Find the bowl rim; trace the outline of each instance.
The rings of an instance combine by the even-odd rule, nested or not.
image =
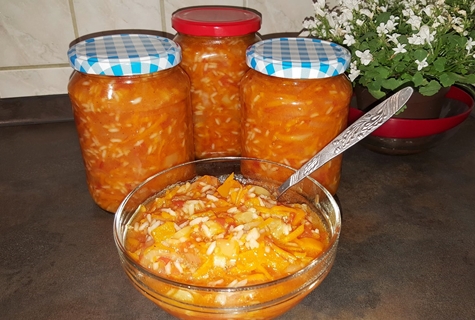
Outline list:
[[[181,288],[194,291],[221,293],[237,292],[255,290],[284,283],[300,276],[304,274],[325,259],[334,250],[336,250],[341,232],[341,211],[335,199],[326,188],[317,181],[311,177],[306,177],[321,189],[327,197],[335,211],[335,231],[330,235],[329,244],[325,251],[306,266],[296,272],[284,277],[263,283],[236,287],[222,287],[202,286],[171,280],[153,273],[139,264],[130,256],[122,243],[124,235],[117,233],[120,230],[122,213],[128,200],[143,186],[160,175],[181,167],[198,163],[221,161],[231,162],[232,161],[258,161],[280,166],[295,172],[296,169],[281,163],[263,159],[248,157],[214,157],[212,158],[200,159],[186,162],[161,171],[152,175],[146,179],[131,191],[123,200],[116,211],[113,224],[113,235],[115,243],[120,255],[136,268],[140,272],[153,279],[159,281]],[[236,307],[232,307],[229,309],[236,309]],[[295,290],[290,291],[290,293],[294,292]]]
[[[432,135],[442,133],[453,128],[461,123],[469,116],[475,105],[475,98],[465,90],[453,85],[445,96],[447,98],[459,101],[466,105],[466,110],[459,114],[448,117],[433,119],[415,119],[391,118],[385,123],[371,134],[371,136],[386,138],[405,139],[418,138]],[[351,124],[364,114],[364,112],[354,107],[350,107],[348,118],[348,125]]]

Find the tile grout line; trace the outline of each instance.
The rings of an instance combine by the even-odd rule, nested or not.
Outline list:
[[[69,63],[61,63],[57,64],[44,64],[36,65],[20,66],[16,66],[0,67],[0,72],[3,71],[8,71],[27,70],[40,69],[57,68],[70,67]],[[79,37],[79,33],[78,31],[73,0],[68,0],[71,18],[72,25],[75,39]]]
[[[166,24],[165,9],[165,5],[164,1],[166,0],[160,0],[160,13],[161,21],[162,31],[165,32],[166,32]]]
[[[71,17],[73,29],[75,39],[77,39],[79,37],[79,33],[78,30],[76,17],[75,13],[74,2],[73,0],[69,0],[69,5]]]
[[[42,69],[55,68],[69,67],[70,65],[67,63],[61,63],[59,64],[53,64],[39,65],[19,66],[0,67],[0,71],[4,71],[21,70]]]

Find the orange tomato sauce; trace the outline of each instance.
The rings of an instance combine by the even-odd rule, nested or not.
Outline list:
[[[347,125],[349,106],[352,94],[352,87],[345,75],[320,79],[285,79],[265,75],[251,69],[242,80],[241,87],[242,109],[242,156],[252,157],[275,161],[298,169],[340,133]],[[342,159],[341,154],[310,175],[321,183],[331,194],[335,194],[339,185]],[[285,181],[287,177],[273,177],[279,181]]]
[[[329,245],[329,235],[322,222],[307,204],[281,204],[264,187],[248,184],[242,184],[231,174],[222,184],[216,177],[202,176],[192,182],[183,183],[170,188],[163,194],[139,206],[125,236],[125,247],[131,257],[141,265],[152,273],[181,283],[212,287],[237,287],[268,282],[292,274],[306,266],[323,252]],[[209,297],[194,295],[173,288],[167,294],[180,301],[203,299],[192,303],[205,303]],[[217,297],[213,295],[209,303],[216,303]]]
[[[174,39],[182,47],[182,60],[181,65],[190,77],[191,81],[191,96],[193,113],[195,154],[195,158],[205,158],[223,156],[237,156],[241,154],[241,135],[240,131],[241,119],[241,109],[239,94],[239,82],[249,68],[246,64],[245,53],[248,46],[258,41],[258,37],[253,33],[241,36],[223,37],[209,37],[185,35],[178,33]]]
[[[71,100],[83,158],[85,164],[88,187],[93,198],[100,207],[113,213],[127,194],[147,177],[159,171],[193,159],[193,149],[191,107],[189,93],[189,81],[184,71],[179,66],[168,70],[145,75],[116,77],[91,75],[75,72],[70,81],[68,89]]]

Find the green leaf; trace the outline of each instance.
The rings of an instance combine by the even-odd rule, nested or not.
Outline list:
[[[417,72],[412,78],[412,81],[415,87],[418,87],[422,85],[424,80],[423,76],[422,76],[421,72]]]
[[[390,76],[391,72],[391,70],[389,68],[382,66],[377,68],[377,71],[382,79],[386,79]]]
[[[372,92],[370,91],[376,92],[381,90],[381,86],[380,83],[379,83],[375,81],[368,83],[367,87],[370,92]]]
[[[371,69],[373,70],[368,70],[365,72],[365,76],[369,78],[374,79],[381,78],[380,72],[376,69]]]
[[[454,77],[453,77],[451,73],[443,73],[439,78],[440,83],[445,87],[448,87],[454,85],[456,81]]]
[[[457,34],[458,35],[452,35],[450,38],[451,41],[455,44],[460,47],[464,47],[467,41],[467,39],[466,38],[461,36]]]
[[[469,74],[471,75],[464,76],[465,80],[466,81],[461,81],[461,82],[469,84],[475,84],[475,74]]]
[[[416,60],[421,61],[428,57],[428,53],[427,51],[422,49],[419,49],[414,52],[413,56]]]
[[[451,72],[447,74],[451,77],[450,78],[455,82],[453,83],[461,83],[474,84],[475,82],[475,74],[465,75],[461,75]]]
[[[380,23],[388,23],[386,22],[390,19],[391,13],[392,12],[381,12],[376,18],[376,24],[379,26]]]
[[[383,98],[386,94],[385,92],[378,90],[372,90],[368,88],[368,90],[373,96],[374,97],[377,99],[379,99]]]
[[[386,89],[393,90],[394,90],[404,84],[404,81],[402,80],[398,80],[394,78],[389,78],[391,79],[383,80],[382,83],[382,87]]]
[[[370,32],[372,31],[368,32],[364,35],[365,36],[360,37],[357,41],[361,43],[365,42],[367,39],[374,38],[378,36],[376,32]]]
[[[443,72],[445,69],[445,67],[447,59],[444,57],[439,57],[434,61],[433,66],[437,72]]]
[[[437,93],[442,87],[437,81],[433,80],[432,80],[425,86],[421,87],[418,89],[419,93],[420,93],[425,96],[431,96]]]
[[[402,34],[402,35],[398,37],[398,39],[399,43],[403,44],[407,44],[409,43],[408,41],[408,37],[406,35]]]

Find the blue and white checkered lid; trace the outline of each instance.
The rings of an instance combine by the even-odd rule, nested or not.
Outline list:
[[[120,76],[138,75],[150,73],[171,68],[177,65],[181,62],[181,48],[173,41],[163,37],[141,34],[116,34],[87,39],[71,47],[68,51],[68,55],[71,66],[76,70],[83,73],[99,75]]]
[[[281,78],[300,79],[310,79],[325,78],[335,76],[344,73],[350,64],[351,56],[350,52],[343,47],[334,43],[318,39],[308,38],[276,38],[261,41],[249,47],[246,53],[246,60],[249,67],[264,74]]]

